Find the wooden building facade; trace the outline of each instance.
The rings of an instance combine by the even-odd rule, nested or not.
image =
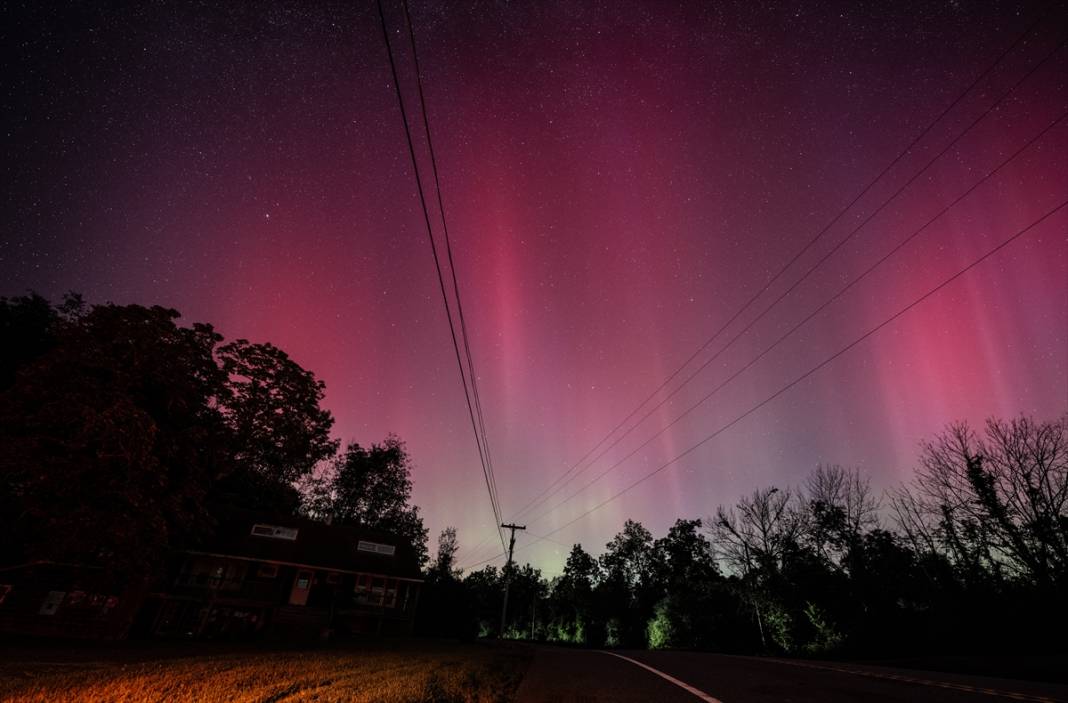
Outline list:
[[[120,639],[132,631],[141,636],[218,639],[285,638],[321,638],[349,634],[406,634],[412,632],[422,581],[418,561],[410,544],[388,533],[292,518],[274,518],[236,512],[219,525],[214,537],[193,549],[172,553],[165,576],[154,583],[120,590],[94,587],[96,570],[84,566],[40,563],[0,570],[0,630],[37,635]]]

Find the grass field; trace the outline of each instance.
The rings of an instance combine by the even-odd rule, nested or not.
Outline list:
[[[529,662],[530,652],[522,646],[479,644],[463,645],[419,640],[299,650],[182,645],[76,650],[6,648],[0,651],[0,700],[20,703],[66,701],[145,703],[159,701],[178,703],[209,702],[343,701],[397,703],[510,702]]]

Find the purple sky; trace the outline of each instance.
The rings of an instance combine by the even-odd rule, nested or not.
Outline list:
[[[685,360],[978,76],[1036,18],[1040,3],[709,3],[569,2],[412,4],[412,12],[449,224],[505,518],[512,515],[584,454]],[[324,379],[339,438],[368,444],[394,431],[407,441],[416,464],[415,495],[432,531],[455,524],[468,562],[493,556],[492,523],[373,3],[272,3],[241,9],[165,1],[128,10],[34,7],[11,10],[0,28],[6,55],[0,294],[83,292],[89,300],[167,304],[234,337],[274,342]],[[630,516],[660,535],[676,517],[702,517],[760,485],[795,485],[821,461],[856,466],[880,489],[909,477],[919,442],[954,420],[1025,414],[1047,419],[1068,410],[1068,216],[1063,210],[836,361],[637,488],[552,537],[598,551]],[[778,306],[572,484],[521,519],[538,535],[553,531],[734,418],[1068,198],[1068,123],[1060,123],[755,366],[562,508],[534,520],[662,428],[1051,123],[1068,107],[1068,50],[1055,50],[1065,7],[1056,3],[1051,14],[692,366],[708,358],[1044,57],[1048,60]],[[551,574],[559,570],[566,548],[546,541],[520,553]],[[405,34],[394,41],[408,104],[416,99]],[[386,0],[388,22],[398,32],[405,26],[399,4]]]

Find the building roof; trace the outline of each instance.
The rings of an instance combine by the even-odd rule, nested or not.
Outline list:
[[[412,579],[422,579],[415,551],[407,540],[391,533],[361,527],[330,525],[306,519],[264,515],[233,508],[219,523],[214,536],[189,551],[260,561],[291,564],[324,570],[370,573]]]

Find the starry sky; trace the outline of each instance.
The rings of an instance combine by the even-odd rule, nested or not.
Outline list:
[[[766,283],[1035,21],[1046,2],[966,2],[444,2],[412,1],[411,9],[446,210],[504,516],[509,518],[588,452]],[[338,437],[367,444],[394,432],[406,440],[415,462],[415,497],[432,531],[457,526],[465,564],[494,556],[493,520],[468,419],[375,5],[365,1],[230,3],[6,3],[0,25],[4,58],[0,294],[81,292],[92,302],[167,304],[231,337],[274,342],[325,381]],[[559,493],[519,518],[529,526],[519,556],[553,574],[574,540],[597,552],[630,516],[661,535],[676,517],[701,517],[759,485],[796,485],[820,462],[856,466],[880,489],[909,478],[919,442],[954,421],[1027,414],[1050,419],[1068,410],[1068,207],[846,353],[633,490],[562,530],[557,529],[723,426],[1068,198],[1068,119],[1052,125],[1068,106],[1063,3],[1053,3],[1032,31],[735,323],[658,396],[660,400],[863,222],[847,242],[679,391]],[[660,430],[1044,130],[1044,134],[818,315],[666,431]],[[399,2],[384,0],[405,97],[414,106],[414,72]],[[618,461],[611,472],[553,512],[542,514]],[[418,157],[428,171],[425,138],[416,129]],[[942,157],[918,172],[964,131]]]

